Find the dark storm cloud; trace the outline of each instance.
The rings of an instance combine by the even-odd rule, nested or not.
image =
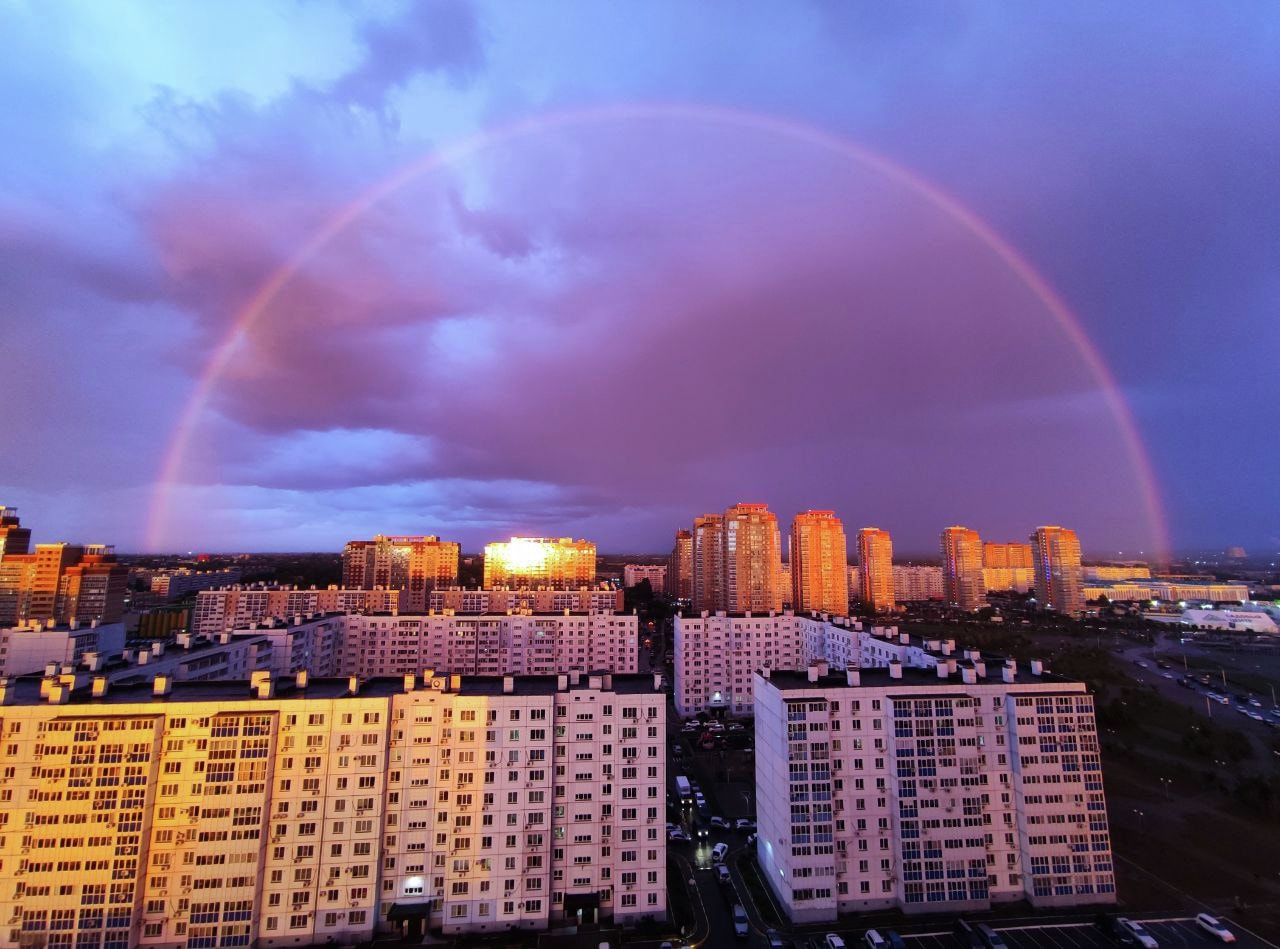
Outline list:
[[[1097,4],[991,7],[891,4],[511,7],[406,3],[353,23],[346,8],[314,5],[290,16],[321,14],[330,57],[315,65],[212,56],[187,34],[114,35],[112,19],[94,21],[101,44],[76,43],[76,15],[51,32],[18,12],[0,13],[16,54],[0,62],[0,128],[10,145],[0,156],[1,330],[17,360],[7,382],[16,452],[0,457],[0,483],[34,498],[90,469],[135,499],[153,474],[192,384],[264,285],[341,210],[397,170],[470,131],[576,104],[671,98],[770,112],[855,138],[935,182],[991,222],[1063,295],[1117,374],[1156,458],[1180,542],[1247,540],[1277,533],[1274,501],[1242,508],[1222,498],[1268,498],[1276,457],[1265,439],[1232,440],[1233,465],[1189,440],[1280,423],[1266,380],[1277,335],[1280,165],[1280,31],[1269,5],[1126,7]],[[763,133],[704,122],[621,120],[530,135],[485,149],[405,185],[316,251],[237,340],[191,441],[167,540],[185,546],[332,546],[359,530],[456,532],[471,544],[512,529],[584,533],[610,546],[657,550],[690,515],[741,499],[768,501],[784,517],[801,507],[835,507],[847,520],[890,527],[902,549],[930,548],[939,525],[959,520],[1008,539],[1050,519],[1074,525],[1094,550],[1150,539],[1126,449],[1095,381],[1038,300],[993,255],[925,200],[847,162]],[[88,485],[64,506],[128,543],[141,518],[87,503]],[[30,397],[53,366],[66,384],[40,400]],[[244,29],[279,30],[269,16]]]

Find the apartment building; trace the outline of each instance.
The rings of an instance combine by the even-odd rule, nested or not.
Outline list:
[[[624,675],[638,671],[638,620],[635,614],[568,612],[559,613],[372,615],[333,617],[340,630],[335,673],[375,676],[411,673],[429,667],[464,675],[544,675],[601,669]]]
[[[389,612],[400,609],[402,594],[399,590],[371,590],[331,587],[323,590],[286,587],[233,586],[223,589],[198,592],[192,616],[192,632],[206,636],[214,636],[269,619],[319,613]]]
[[[372,590],[377,589],[402,591],[405,609],[420,610],[425,608],[427,592],[438,586],[455,585],[458,581],[460,554],[460,546],[457,542],[443,541],[437,536],[394,536],[378,535],[371,540],[352,540],[343,547],[343,586],[347,588]]]
[[[758,614],[703,611],[699,614],[679,615],[675,618],[674,643],[674,702],[679,715],[687,717],[702,711],[722,711],[732,716],[749,715],[753,711],[752,676],[757,669],[767,666],[777,669],[800,668],[806,626],[822,624],[825,620],[790,612]]]
[[[87,656],[118,654],[123,650],[126,637],[123,623],[100,624],[93,622],[81,625],[77,622],[48,625],[34,622],[12,627],[0,628],[0,676],[19,676],[41,672],[50,664],[80,666]]]
[[[485,545],[483,585],[486,589],[512,587],[575,589],[594,584],[596,577],[596,544],[583,539],[514,537],[507,542],[496,542]]]
[[[428,925],[452,933],[544,928],[554,922],[593,923],[609,917],[616,923],[665,918],[665,696],[656,690],[653,677],[572,674],[556,677],[494,678],[424,677],[423,688],[402,694],[394,701],[392,804],[388,811],[383,894],[388,913],[415,932]]]
[[[1115,902],[1115,882],[1092,697],[1083,683],[1056,679],[1033,661],[1029,675],[1010,663],[991,668],[974,652],[963,657],[938,657],[932,669],[910,669],[895,661],[887,668],[830,674],[822,662],[804,671],[762,671],[755,679],[758,854],[763,876],[793,923],[827,922],[844,913],[896,908],[909,912],[969,912],[1023,899],[1040,908]]]
[[[217,570],[197,571],[186,568],[154,572],[150,577],[150,591],[169,601],[176,600],[193,592],[238,584],[241,578],[241,571],[237,568],[226,568]]]
[[[5,944],[110,947],[275,946],[365,942],[377,933],[439,925],[451,933],[546,927],[553,921],[665,917],[664,705],[650,677],[568,676],[538,680],[354,679],[275,678],[261,672],[249,683],[175,683],[165,675],[130,686],[95,676],[0,681],[0,764],[5,774],[0,799],[0,933]]]
[[[470,589],[454,587],[432,591],[428,599],[428,610],[438,612],[449,610],[472,613],[499,613],[524,610],[543,613],[569,611],[578,612],[623,611],[624,593],[620,590],[585,587],[576,589]]]
[[[623,570],[623,584],[626,588],[635,586],[643,580],[648,580],[652,591],[656,594],[661,594],[665,592],[668,568],[667,564],[625,564]]]
[[[703,711],[721,711],[729,715],[748,715],[753,709],[754,674],[761,669],[797,670],[819,661],[833,669],[887,667],[894,662],[917,668],[930,669],[955,653],[955,640],[926,640],[899,632],[897,627],[870,626],[844,616],[815,613],[804,615],[786,611],[773,614],[717,614],[679,615],[675,618],[674,699],[678,714],[687,717]]]

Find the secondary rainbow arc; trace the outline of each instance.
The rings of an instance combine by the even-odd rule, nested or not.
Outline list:
[[[720,124],[767,133],[836,153],[909,190],[948,216],[1001,261],[1038,299],[1066,337],[1098,385],[1124,442],[1159,559],[1168,557],[1169,537],[1157,480],[1130,407],[1104,359],[1071,309],[1034,266],[975,212],[925,178],[861,144],[810,125],[770,115],[701,104],[659,102],[616,104],[547,113],[474,134],[439,148],[396,171],[341,208],[266,280],[240,311],[208,361],[184,407],[165,454],[148,513],[146,543],[149,549],[161,549],[164,540],[173,486],[179,482],[183,463],[202,413],[234,353],[238,342],[259,320],[301,267],[365,212],[413,180],[500,144],[529,135],[575,126],[643,119],[668,119]]]

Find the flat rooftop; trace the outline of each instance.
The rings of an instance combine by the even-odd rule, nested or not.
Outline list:
[[[94,698],[91,689],[92,675],[82,674],[83,687],[73,690],[65,705],[56,707],[197,702],[231,703],[258,699],[248,680],[172,682],[170,694],[163,696],[153,695],[153,678],[132,677],[127,681],[111,683],[104,698]],[[312,676],[305,688],[298,688],[294,677],[277,677],[273,701],[286,702],[309,699],[383,698],[405,693],[404,676],[388,676],[359,680],[357,694],[351,697],[349,677],[318,678]],[[592,677],[612,676],[609,691],[618,695],[662,694],[655,689],[653,675],[596,673],[582,672],[575,686],[570,679],[566,691],[588,690]],[[9,679],[9,704],[30,706],[48,704],[40,695],[42,676],[35,675]],[[504,694],[504,676],[464,676],[458,688],[449,688],[446,693],[467,696],[499,696]],[[552,695],[558,693],[559,676],[513,676],[513,695]],[[414,691],[432,691],[419,675]],[[443,671],[439,677],[450,678]]]
[[[927,669],[903,667],[900,678],[894,678],[887,667],[858,669],[860,686],[850,686],[845,671],[831,672],[811,683],[806,670],[774,670],[767,681],[780,691],[835,688],[890,688],[901,686],[917,691],[925,687],[964,686],[960,669],[973,668],[969,662],[960,661],[955,672],[941,679],[934,668]],[[1056,687],[1066,684],[1084,684],[1076,680],[1060,676],[1047,671],[1034,676],[1026,664],[1019,664],[1013,684],[1025,688],[1042,684]],[[987,675],[977,677],[975,685],[1005,685],[1003,678],[1004,660],[986,660]]]

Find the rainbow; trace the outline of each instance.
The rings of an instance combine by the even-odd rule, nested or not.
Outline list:
[[[147,519],[146,542],[149,549],[162,549],[174,484],[178,483],[184,460],[202,412],[232,358],[240,340],[258,323],[301,267],[369,209],[419,177],[468,158],[487,149],[526,136],[564,128],[621,121],[665,119],[723,125],[770,134],[837,154],[907,189],[953,220],[1008,268],[1043,305],[1078,354],[1102,392],[1124,443],[1139,489],[1159,560],[1168,556],[1168,529],[1154,471],[1130,408],[1102,356],[1074,314],[1036,269],[987,223],[959,201],[910,170],[853,141],[803,123],[764,114],[698,104],[670,103],[631,103],[553,112],[486,130],[445,145],[390,175],[335,213],[257,291],[238,314],[206,364],[172,434],[153,493]]]

